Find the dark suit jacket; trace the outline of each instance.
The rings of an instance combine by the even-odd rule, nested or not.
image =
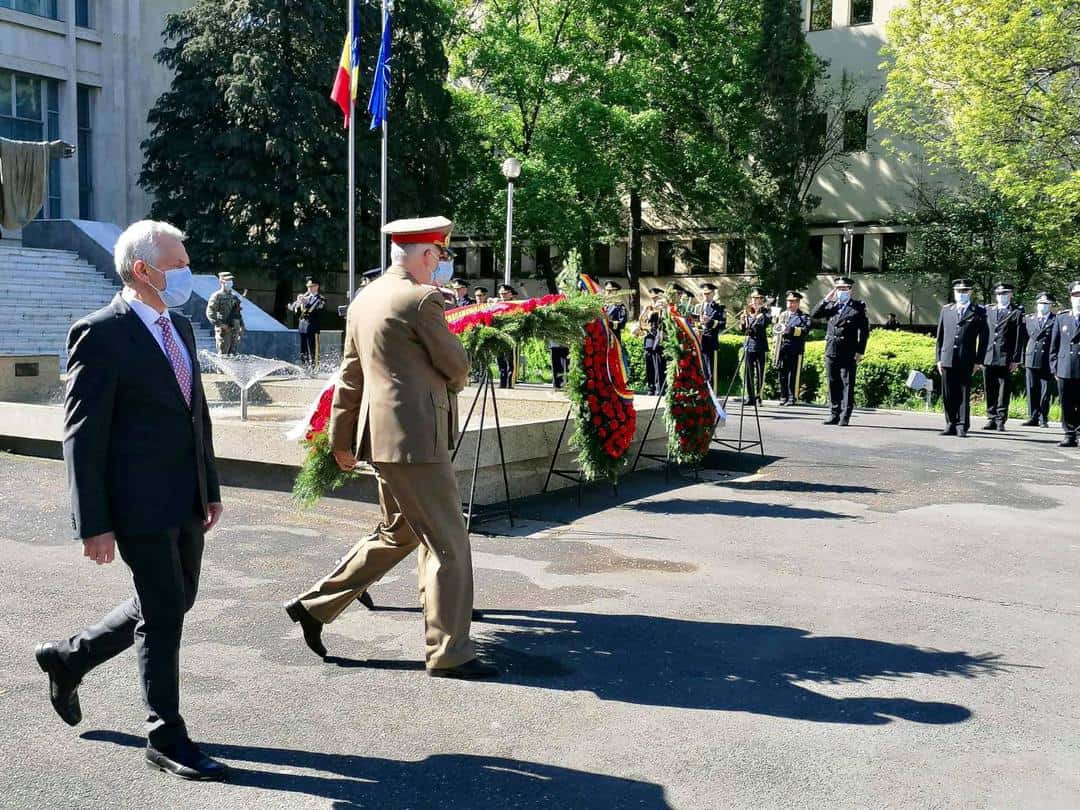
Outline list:
[[[1077,325],[1076,318],[1071,311],[1065,311],[1058,314],[1056,319],[1051,342],[1050,355],[1051,367],[1058,378],[1071,380],[1080,379],[1080,329]]]
[[[856,354],[865,354],[869,331],[869,323],[866,313],[866,303],[856,299],[850,299],[846,305],[836,302],[822,299],[809,316],[815,319],[827,319],[827,327],[825,356],[831,360],[846,363],[853,363]]]
[[[1052,313],[1047,316],[1041,330],[1039,326],[1039,315],[1029,315],[1024,321],[1020,334],[1021,348],[1020,353],[1023,358],[1023,367],[1044,372],[1051,372],[1050,359],[1050,346],[1055,326],[1055,315]]]
[[[72,522],[76,538],[85,539],[111,530],[121,537],[153,533],[181,526],[199,511],[206,517],[208,503],[220,501],[220,491],[212,442],[211,421],[203,390],[192,327],[187,318],[171,313],[175,333],[183,340],[193,363],[192,407],[188,409],[171,365],[152,334],[119,293],[109,305],[77,322],[68,333],[69,358],[63,445],[72,507]]]
[[[971,371],[975,365],[982,364],[987,353],[988,331],[986,310],[983,306],[972,303],[967,305],[963,318],[959,318],[959,311],[956,304],[950,304],[942,308],[937,331],[936,361],[946,368]]]
[[[1021,341],[1020,336],[1024,314],[1023,308],[1012,304],[1005,312],[995,307],[986,308],[989,337],[983,365],[994,366],[1006,366],[1013,363],[1019,363],[1021,359]]]
[[[740,331],[746,334],[745,345],[746,354],[768,354],[768,340],[769,326],[771,322],[771,316],[767,310],[763,310],[752,316],[748,316],[740,325]]]

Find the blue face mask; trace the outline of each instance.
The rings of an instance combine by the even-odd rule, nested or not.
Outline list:
[[[955,292],[955,299],[958,304],[965,305],[970,302],[970,292]]]
[[[1043,317],[1047,316],[1050,312],[1051,306],[1047,303],[1038,303],[1037,306],[1037,311],[1039,315]]]
[[[432,275],[432,283],[438,286],[443,286],[447,284],[453,276],[454,272],[454,264],[450,261],[439,261],[437,266]]]
[[[162,271],[146,262],[149,267],[162,273],[165,279],[165,289],[159,289],[151,283],[163,303],[167,308],[174,308],[182,306],[188,301],[192,293],[193,285],[192,270],[188,267],[166,271]]]
[[[850,290],[838,290],[837,295],[837,300],[841,303],[845,303],[850,300],[851,294]]]
[[[996,298],[999,307],[1003,308],[1007,308],[1010,304],[1011,296],[1008,294],[997,294]]]

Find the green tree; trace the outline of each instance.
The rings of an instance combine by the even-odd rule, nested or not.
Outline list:
[[[190,233],[192,259],[200,268],[258,270],[279,281],[275,315],[281,316],[299,277],[343,268],[347,252],[347,143],[340,112],[328,98],[345,30],[342,4],[328,0],[199,0],[190,9],[168,16],[159,61],[173,71],[175,79],[150,112],[151,136],[144,142],[145,164],[139,183],[154,194],[153,216],[173,221]],[[440,42],[451,22],[446,8],[437,0],[403,0],[396,5],[394,43],[395,76],[390,103],[390,210],[405,216],[436,212],[446,204],[450,98],[444,84],[448,65]],[[379,212],[379,136],[367,131],[363,97],[358,99],[357,166],[359,255],[362,268],[377,261]],[[361,5],[362,52],[367,67],[360,87],[369,88],[380,33],[378,8]]]
[[[919,144],[934,165],[958,164],[1009,201],[1034,227],[1040,252],[1058,262],[1080,262],[1080,78],[1080,8],[1074,0],[913,0],[895,11],[887,26],[888,45],[884,51],[888,73],[886,90],[875,111],[881,124]]]

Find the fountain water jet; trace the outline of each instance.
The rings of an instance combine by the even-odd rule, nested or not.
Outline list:
[[[199,352],[199,358],[204,366],[216,369],[237,385],[240,391],[240,421],[247,421],[248,409],[248,392],[255,384],[277,372],[284,371],[294,376],[303,376],[307,373],[297,365],[284,361],[250,355],[221,355],[204,349]]]

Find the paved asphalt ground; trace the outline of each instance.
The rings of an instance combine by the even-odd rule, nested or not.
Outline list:
[[[824,428],[819,410],[767,410],[765,459],[715,452],[701,481],[649,473],[624,482],[618,499],[604,486],[589,491],[581,508],[565,493],[523,503],[524,526],[500,536],[474,536],[478,606],[486,613],[473,632],[506,676],[486,684],[434,681],[423,674],[414,569],[406,563],[372,591],[381,611],[350,610],[325,633],[333,658],[324,664],[309,653],[279,605],[327,570],[374,520],[370,506],[329,500],[317,514],[298,516],[282,493],[228,488],[226,525],[208,543],[200,599],[187,622],[182,668],[184,713],[195,738],[235,770],[229,785],[188,785],[143,767],[141,711],[131,652],[90,674],[81,689],[84,723],[70,730],[52,712],[31,651],[36,640],[61,638],[101,614],[129,592],[126,569],[90,565],[68,539],[63,466],[53,461],[0,455],[0,610],[1,807],[8,808],[644,808],[1080,807],[1080,453],[1056,449],[1057,432],[1026,429],[959,440],[938,438],[939,416],[859,412],[851,428]]]

